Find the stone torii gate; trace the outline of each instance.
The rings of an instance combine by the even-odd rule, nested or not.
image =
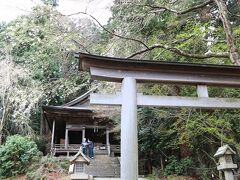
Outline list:
[[[83,71],[89,71],[93,79],[122,83],[121,94],[110,94],[104,95],[92,93],[90,97],[90,104],[111,105],[121,105],[121,180],[138,180],[138,154],[137,121],[137,106],[171,107],[215,108],[240,108],[240,99],[228,98],[219,98],[209,97],[208,94],[207,86],[236,87],[240,87],[240,67],[234,66],[229,66],[196,64],[169,62],[149,61],[114,58],[98,56],[81,53],[78,54],[79,62],[79,69]],[[195,85],[197,88],[197,97],[160,96],[153,96],[138,94],[137,93],[136,83],[157,83],[174,84]]]

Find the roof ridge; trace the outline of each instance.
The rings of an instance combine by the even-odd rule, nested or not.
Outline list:
[[[95,87],[93,88],[92,88],[88,91],[80,96],[69,102],[62,105],[63,106],[68,106],[69,107],[74,105],[80,102],[86,98],[86,97],[90,96],[90,93],[94,92],[99,87]]]

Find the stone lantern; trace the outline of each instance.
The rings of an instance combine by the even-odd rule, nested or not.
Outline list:
[[[237,164],[234,164],[233,161],[232,156],[236,154],[236,152],[232,150],[232,149],[229,145],[226,145],[219,147],[217,151],[214,156],[215,157],[219,158],[219,162],[216,170],[223,171],[225,176],[225,180],[234,180],[233,170],[232,172],[232,170],[237,168]]]

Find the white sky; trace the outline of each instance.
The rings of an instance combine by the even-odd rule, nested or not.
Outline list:
[[[106,24],[107,21],[111,15],[110,8],[113,2],[113,0],[59,0],[59,6],[56,8],[63,14],[72,14],[81,11],[85,12],[86,11],[87,13],[92,15],[99,20],[102,24]],[[17,16],[28,13],[29,10],[30,12],[32,7],[38,4],[42,4],[40,0],[0,0],[0,21],[3,21],[8,22],[16,18]]]

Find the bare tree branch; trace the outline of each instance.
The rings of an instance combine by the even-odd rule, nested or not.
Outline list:
[[[76,44],[78,45],[76,46],[80,46],[79,47],[84,49],[87,53],[92,54],[87,48],[76,40],[74,39],[70,39]]]
[[[171,42],[171,44],[177,44],[185,42],[194,37],[195,36],[191,35],[189,36],[179,40],[174,40],[176,41]]]
[[[132,58],[136,56],[137,55],[150,51],[154,49],[161,48],[161,49],[165,49],[179,55],[191,58],[201,59],[210,58],[229,58],[229,53],[225,52],[221,53],[213,53],[197,54],[192,54],[179,49],[174,47],[167,46],[167,45],[160,44],[156,44],[148,48],[135,53],[129,56],[128,58]]]
[[[179,55],[191,58],[201,59],[210,58],[229,58],[229,54],[228,52],[216,53],[195,54],[193,54],[189,53],[177,48],[166,45],[160,44],[156,44],[149,47],[143,42],[137,39],[126,37],[116,34],[113,32],[112,32],[103,26],[96,18],[91,15],[86,13],[87,12],[79,12],[75,13],[67,15],[65,16],[71,16],[81,14],[86,15],[93,19],[95,21],[96,21],[99,26],[105,31],[110,34],[120,38],[137,42],[141,44],[146,48],[133,54],[128,57],[128,58],[132,58],[136,56],[152,50],[155,49],[159,48],[167,50]],[[187,12],[193,11],[197,9],[201,8],[213,2],[213,0],[209,0],[201,4],[195,6],[186,10],[178,12],[178,11],[165,7],[146,5],[152,8],[158,9],[162,9],[170,11],[179,15],[189,13]],[[81,47],[83,47],[82,44]]]
[[[204,150],[202,148],[202,152],[204,152],[216,165],[217,163],[217,162],[214,157],[213,157],[208,153]]]
[[[144,5],[149,7],[151,7],[149,8],[161,10],[168,11],[172,12],[178,15],[181,15],[186,14],[192,11],[194,11],[198,9],[202,8],[213,2],[213,0],[209,0],[204,2],[203,3],[190,8],[182,11],[178,11],[174,9],[169,8],[164,6],[155,6],[150,4]]]
[[[75,13],[67,15],[65,16],[71,16],[81,14],[89,16],[90,18],[97,22],[98,25],[105,31],[110,34],[123,39],[128,40],[134,41],[139,43],[142,44],[145,48],[149,48],[148,47],[145,43],[140,40],[136,39],[123,36],[117,34],[111,31],[106,28],[93,16],[85,12],[78,12],[76,13]]]

